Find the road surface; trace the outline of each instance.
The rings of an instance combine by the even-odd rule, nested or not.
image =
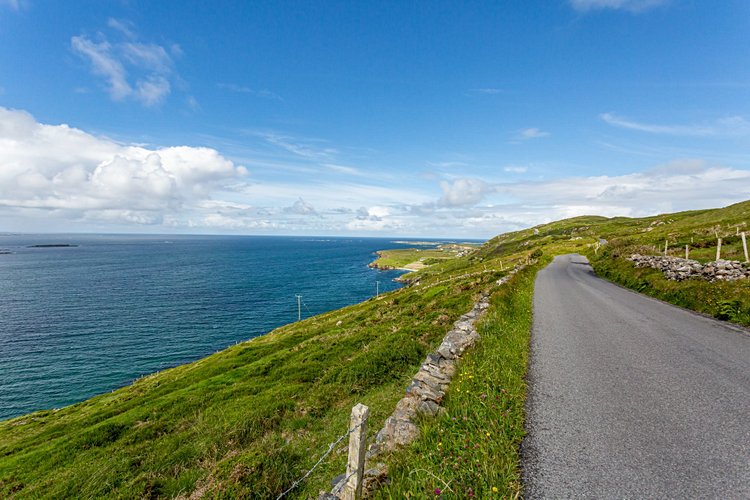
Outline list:
[[[750,337],[748,331],[675,307],[622,288],[596,277],[586,259],[579,255],[561,256],[538,274],[536,282],[527,410],[527,436],[522,448],[525,498],[750,498]]]

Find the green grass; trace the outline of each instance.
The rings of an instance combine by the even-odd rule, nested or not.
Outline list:
[[[716,282],[712,283],[699,279],[692,279],[679,282],[668,280],[660,271],[648,268],[637,268],[630,262],[622,258],[611,257],[612,249],[608,249],[597,256],[590,256],[593,266],[598,275],[619,284],[645,294],[671,303],[686,308],[712,316],[718,319],[729,321],[750,327],[750,280],[740,280],[732,282]]]
[[[690,249],[690,258],[705,262],[716,259],[717,236],[723,238],[721,258],[744,261],[744,253],[738,231],[750,231],[750,202],[744,202],[720,209],[684,212],[640,219],[630,219],[625,223],[618,223],[614,220],[608,221],[597,228],[599,235],[610,240],[597,254],[587,248],[587,254],[596,272],[601,276],[624,286],[671,303],[741,325],[750,326],[750,280],[710,283],[705,280],[695,278],[679,282],[667,280],[659,271],[651,269],[638,269],[625,258],[634,253],[651,255],[662,254],[666,240],[669,244],[668,255],[684,258],[684,248],[687,244]]]
[[[429,267],[408,275],[411,286],[359,304],[287,326],[204,359],[140,379],[132,385],[57,411],[44,411],[0,422],[0,498],[118,497],[123,498],[185,497],[199,490],[210,498],[273,498],[309,469],[335,438],[346,430],[351,407],[360,401],[371,408],[370,430],[380,428],[428,352],[435,348],[458,316],[469,310],[478,295],[516,264],[530,262],[530,266],[493,292],[490,311],[480,326],[481,342],[461,360],[459,376],[448,390],[445,416],[421,422],[423,436],[413,446],[387,457],[393,482],[377,494],[381,497],[434,497],[436,487],[447,497],[515,497],[521,493],[518,446],[523,436],[523,410],[534,275],[554,254],[584,252],[601,275],[636,290],[737,323],[750,324],[750,290],[748,281],[710,283],[699,280],[668,282],[658,271],[636,268],[624,258],[633,253],[658,253],[666,238],[677,255],[689,244],[695,257],[711,260],[717,235],[724,238],[724,257],[737,258],[741,252],[736,232],[748,228],[750,201],[721,209],[694,211],[637,219],[623,218],[579,217],[500,235],[465,257],[429,260]],[[345,442],[290,497],[305,498],[330,487],[330,480],[345,470]],[[595,254],[592,247],[601,237],[609,241]]]
[[[132,385],[57,411],[44,411],[0,422],[0,497],[173,497],[204,488],[209,495],[267,497],[279,494],[312,465],[335,437],[346,430],[351,407],[359,401],[371,407],[371,428],[380,427],[428,351],[436,347],[453,321],[470,308],[477,294],[499,276],[488,274],[464,278],[432,289],[428,283],[416,290],[402,289],[372,300],[284,327],[269,334],[192,363],[143,378]],[[328,486],[330,479],[345,469],[345,455],[335,452],[312,477],[295,491],[294,497],[305,498]]]
[[[560,243],[586,255],[599,275],[622,285],[671,303],[743,325],[750,325],[750,282],[746,280],[710,283],[699,278],[679,282],[666,280],[660,272],[649,269],[638,269],[625,258],[634,253],[650,255],[662,254],[667,241],[670,256],[684,257],[685,245],[689,246],[691,258],[704,262],[715,260],[717,238],[722,237],[722,259],[745,260],[739,232],[746,231],[750,238],[750,200],[723,208],[682,212],[641,218],[583,216],[555,222],[520,231],[503,234],[492,239],[472,257],[476,259],[500,258],[505,254],[513,252],[532,252],[534,248],[552,248]],[[604,238],[607,242],[596,254],[592,245]]]
[[[395,453],[388,459],[391,482],[376,494],[376,498],[416,498],[435,497],[437,489],[445,498],[466,498],[473,495],[478,498],[517,497],[521,491],[519,446],[524,434],[524,405],[526,389],[525,374],[528,361],[534,279],[537,270],[548,262],[547,258],[517,274],[510,282],[497,289],[491,297],[491,306],[479,328],[481,339],[476,348],[465,355],[458,366],[457,376],[449,387],[445,402],[446,414],[434,419],[426,419],[421,422],[421,438],[410,448]]]
[[[455,259],[460,251],[467,251],[471,247],[456,245],[441,245],[437,247],[393,249],[382,250],[378,252],[378,258],[369,265],[382,269],[401,269],[409,265],[420,264],[426,266],[432,265],[444,260]]]

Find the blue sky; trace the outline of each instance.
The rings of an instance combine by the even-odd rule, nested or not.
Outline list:
[[[0,0],[0,231],[57,231],[379,235],[484,237],[569,216],[589,214],[638,216],[683,209],[720,206],[750,198],[750,3],[744,0],[564,0],[489,2],[139,2]]]

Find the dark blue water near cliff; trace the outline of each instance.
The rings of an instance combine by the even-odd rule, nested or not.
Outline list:
[[[0,236],[0,256],[0,420],[35,410],[67,405],[126,384],[139,376],[199,358],[297,319],[296,294],[302,294],[302,318],[365,300],[375,294],[377,279],[382,292],[399,286],[391,280],[402,273],[368,269],[374,250],[404,246],[382,239],[263,237],[79,235]],[[70,244],[76,247],[29,248],[39,244]]]

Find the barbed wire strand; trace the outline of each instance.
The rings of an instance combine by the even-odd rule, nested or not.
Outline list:
[[[342,440],[364,424],[360,423],[346,432],[329,445],[328,449],[313,466],[307,473],[297,480],[286,490],[279,495],[275,500],[279,500],[281,499],[290,492],[310,475],[335,448]]]
[[[333,494],[335,495],[339,493],[347,483],[349,479],[355,475],[358,471],[356,468],[354,471],[344,478],[336,485],[332,491]]]

